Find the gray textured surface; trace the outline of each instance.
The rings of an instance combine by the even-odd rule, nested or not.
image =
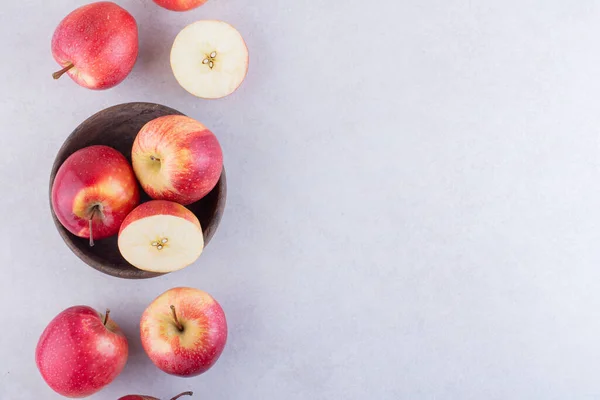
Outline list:
[[[115,399],[127,393],[147,393],[163,398],[182,390],[195,389],[199,399],[595,399],[599,397],[600,329],[599,176],[600,6],[594,1],[331,1],[210,0],[203,8],[181,15],[157,9],[149,0],[119,0],[137,19],[141,27],[141,56],[132,76],[114,90],[96,93],[82,89],[68,79],[55,82],[49,76],[57,68],[49,52],[50,37],[60,19],[83,1],[24,0],[3,3],[0,13],[1,53],[0,129],[2,136],[0,249],[3,261],[0,283],[0,400],[57,399],[43,383],[33,363],[34,346],[45,324],[62,309],[78,303],[111,310],[130,338],[131,354],[127,368],[114,384],[93,399]],[[54,230],[48,209],[46,187],[53,156],[72,128],[103,107],[130,101],[160,102],[198,118],[217,133],[224,149],[229,181],[229,203],[219,233],[199,263],[177,274],[145,282],[120,281],[86,267],[70,253]],[[211,292],[224,306],[230,325],[229,343],[219,363],[208,374],[186,381],[157,371],[142,351],[137,337],[140,313],[157,294],[177,285],[193,285]],[[201,18],[219,18],[234,24],[248,40],[252,64],[245,85],[232,96],[219,102],[194,99],[178,86],[170,71],[167,54],[174,36],[185,24]]]

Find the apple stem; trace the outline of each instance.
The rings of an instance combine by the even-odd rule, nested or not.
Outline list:
[[[70,63],[61,70],[56,72],[52,75],[55,80],[59,79],[60,77],[74,67],[74,64]]]
[[[107,323],[109,318],[110,310],[111,309],[106,309],[103,325],[106,326]]]
[[[179,331],[181,332],[185,329],[184,328],[178,320],[174,304],[170,306],[174,320]]]
[[[89,234],[90,232],[89,241],[89,246],[92,247],[94,246],[93,231],[93,217],[89,219]]]
[[[90,216],[89,219],[89,235],[90,233],[89,239],[89,243],[90,247],[93,247],[95,243],[94,244],[93,231],[93,220],[95,217],[97,213],[101,213],[101,210],[99,205],[94,205],[91,210]]]
[[[183,396],[192,396],[193,394],[193,392],[191,391],[186,391],[188,392],[184,392],[172,398],[171,400],[176,400]]]

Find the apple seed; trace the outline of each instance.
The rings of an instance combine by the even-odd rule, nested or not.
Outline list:
[[[208,55],[206,57],[202,62],[204,65],[208,64],[209,68],[212,69],[214,68],[214,62],[216,61],[217,53],[215,50]]]
[[[165,244],[168,243],[168,238],[160,238],[159,240],[151,242],[151,246],[157,248],[157,250],[161,250],[163,249]]]

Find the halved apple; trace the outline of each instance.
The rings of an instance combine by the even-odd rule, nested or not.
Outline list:
[[[137,268],[142,270],[161,273],[173,272],[187,267],[199,258],[204,248],[204,239],[200,223],[196,216],[184,206],[174,202],[162,200],[154,200],[145,203],[134,209],[125,219],[120,229],[118,240],[118,245],[121,255],[131,264]]]
[[[247,73],[249,61],[248,49],[240,33],[233,27],[227,23],[215,20],[201,20],[189,25],[180,32],[176,38],[173,45],[170,58],[173,72],[180,85],[189,92],[198,97],[210,99],[222,98],[232,93],[241,85]]]

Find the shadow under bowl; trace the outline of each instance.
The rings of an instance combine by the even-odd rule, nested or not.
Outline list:
[[[164,274],[139,270],[125,260],[119,252],[116,236],[96,241],[95,246],[90,247],[88,239],[75,236],[60,224],[52,207],[51,200],[52,186],[58,169],[70,155],[80,149],[93,145],[106,145],[120,151],[131,164],[131,151],[135,138],[142,127],[151,120],[168,115],[183,115],[180,111],[158,104],[137,102],[118,105],[102,110],[85,121],[74,130],[61,147],[55,159],[51,172],[49,194],[51,212],[54,223],[61,237],[74,254],[88,265],[103,273],[116,277],[128,279],[143,279],[156,277]],[[224,168],[220,178],[214,189],[202,199],[186,207],[197,216],[201,224],[206,247],[215,234],[223,214],[226,201],[226,178]],[[140,187],[141,202],[151,200]]]

